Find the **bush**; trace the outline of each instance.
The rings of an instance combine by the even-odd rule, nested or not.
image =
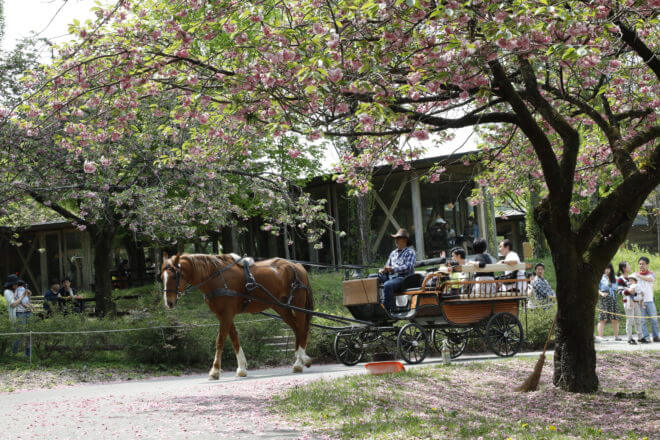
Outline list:
[[[547,309],[537,308],[528,310],[527,323],[527,331],[525,340],[527,348],[531,350],[542,350],[552,326],[556,311],[556,306]],[[548,349],[554,347],[554,335],[548,345]],[[524,328],[525,327],[524,314],[521,314],[520,318]]]

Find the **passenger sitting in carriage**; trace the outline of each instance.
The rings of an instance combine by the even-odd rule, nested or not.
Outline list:
[[[379,270],[378,278],[383,285],[381,303],[390,311],[395,311],[395,294],[401,291],[405,277],[414,273],[414,268],[416,261],[416,253],[410,246],[410,239],[408,231],[402,228],[395,234],[390,236],[394,238],[396,247],[390,254],[385,266]]]

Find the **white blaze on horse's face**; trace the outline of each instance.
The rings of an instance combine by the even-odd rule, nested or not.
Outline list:
[[[164,305],[166,309],[172,309],[175,305],[177,301],[178,290],[178,286],[176,280],[177,279],[176,275],[171,267],[167,268],[170,265],[164,264],[161,273],[161,277],[163,284],[163,295]]]
[[[168,309],[170,308],[168,304],[167,298],[167,294],[168,274],[168,270],[166,270],[162,272],[163,290],[163,297],[165,308]]]

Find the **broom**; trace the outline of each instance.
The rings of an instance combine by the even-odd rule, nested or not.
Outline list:
[[[538,390],[539,380],[540,382],[541,375],[545,360],[545,356],[546,350],[555,326],[557,319],[557,315],[555,315],[551,328],[546,339],[545,345],[542,353],[537,361],[533,371],[527,379],[519,386],[513,389],[514,391],[521,392],[529,392]]]

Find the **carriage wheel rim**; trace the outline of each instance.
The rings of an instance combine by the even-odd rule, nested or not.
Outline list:
[[[424,332],[423,328],[413,323],[410,323],[403,327],[399,333],[397,340],[400,352],[405,361],[412,364],[417,364],[424,360],[427,354],[429,341]]]
[[[351,336],[353,335],[339,333],[335,339],[334,348],[337,359],[342,363],[349,366],[355,365],[360,362],[363,354],[363,351],[360,343]]]
[[[467,345],[467,340],[470,330],[462,330],[450,328],[433,329],[431,337],[432,343],[437,352],[442,353],[442,341],[447,340],[450,352],[451,359],[456,359],[463,353]]]
[[[494,353],[500,356],[507,357],[514,355],[518,352],[522,343],[522,326],[518,318],[507,312],[502,312],[492,316],[487,325],[487,330],[486,334],[489,347]]]

